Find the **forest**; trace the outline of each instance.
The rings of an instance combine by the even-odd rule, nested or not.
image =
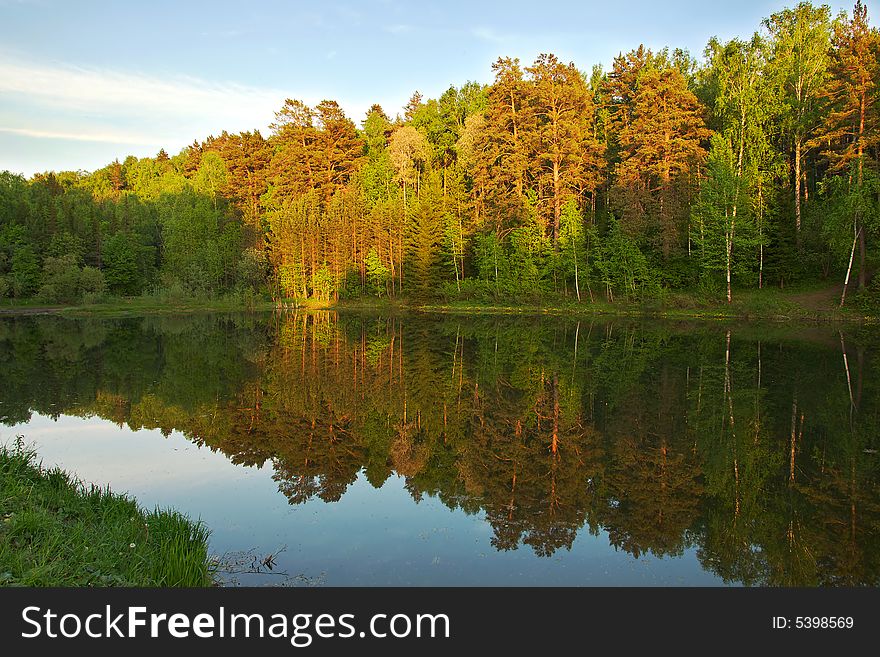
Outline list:
[[[257,130],[198,139],[177,154],[117,160],[94,172],[0,173],[0,298],[37,299],[52,303],[97,301],[111,296],[166,295],[183,298],[241,295],[250,298],[336,300],[351,298],[609,302],[655,298],[676,290],[727,303],[741,290],[794,287],[826,281],[865,300],[880,296],[871,278],[879,259],[873,246],[880,235],[880,62],[880,37],[861,1],[835,17],[828,6],[804,2],[768,16],[750,38],[710,39],[700,60],[682,49],[651,50],[641,46],[616,56],[609,70],[581,68],[544,53],[528,64],[502,56],[492,64],[493,83],[453,85],[435,100],[416,93],[394,118],[374,104],[358,126],[333,99],[310,106],[296,99],[284,100],[266,137]]]

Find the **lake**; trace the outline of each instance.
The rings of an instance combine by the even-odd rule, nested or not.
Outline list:
[[[211,546],[228,585],[560,585],[750,585],[799,586],[878,585],[880,570],[880,496],[878,335],[860,327],[729,324],[512,316],[435,316],[315,312],[307,313],[173,316],[110,319],[25,316],[0,318],[0,443],[23,436],[47,465],[58,465],[83,479],[131,494],[145,507],[172,507],[204,521],[211,530]]]

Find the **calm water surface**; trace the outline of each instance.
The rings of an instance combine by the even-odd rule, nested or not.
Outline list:
[[[307,314],[164,317],[112,320],[30,317],[0,318],[0,442],[23,435],[47,464],[57,464],[87,480],[133,494],[143,506],[172,506],[206,522],[229,584],[340,585],[878,585],[880,569],[880,478],[877,354],[880,343],[870,330],[851,327],[721,326],[513,317],[392,317],[324,312]],[[271,571],[259,562],[274,554]]]

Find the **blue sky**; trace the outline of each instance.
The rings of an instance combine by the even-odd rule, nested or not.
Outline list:
[[[393,117],[417,88],[427,97],[436,97],[451,84],[491,81],[491,63],[499,56],[514,56],[529,64],[540,52],[551,52],[587,71],[598,62],[607,68],[615,55],[644,43],[651,48],[684,47],[699,57],[709,37],[749,36],[771,12],[796,3],[771,0],[628,2],[519,2],[363,0],[359,1],[215,1],[0,0],[0,168],[30,175],[40,170],[97,169],[117,157],[154,155],[161,147],[174,154],[188,143],[220,132],[259,129],[266,135],[275,110],[290,96],[314,104],[325,98],[336,99],[359,125],[368,106],[377,101]],[[829,3],[834,13],[852,7],[850,1]],[[869,14],[874,20],[877,2],[868,2]]]

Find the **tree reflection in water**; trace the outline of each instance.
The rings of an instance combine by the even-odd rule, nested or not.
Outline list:
[[[295,505],[314,498],[337,502],[361,472],[375,488],[397,473],[415,501],[429,495],[469,514],[483,513],[492,528],[491,544],[499,551],[527,546],[541,557],[569,548],[580,531],[606,532],[611,545],[630,554],[677,555],[694,547],[704,568],[731,582],[768,585],[878,585],[880,524],[876,337],[858,330],[691,325],[519,317],[390,317],[317,312],[268,316],[242,315],[108,320],[25,317],[0,320],[1,420],[8,425],[26,421],[31,414],[97,416],[138,429],[180,430],[192,441],[222,452],[235,464],[271,464],[279,490]]]

